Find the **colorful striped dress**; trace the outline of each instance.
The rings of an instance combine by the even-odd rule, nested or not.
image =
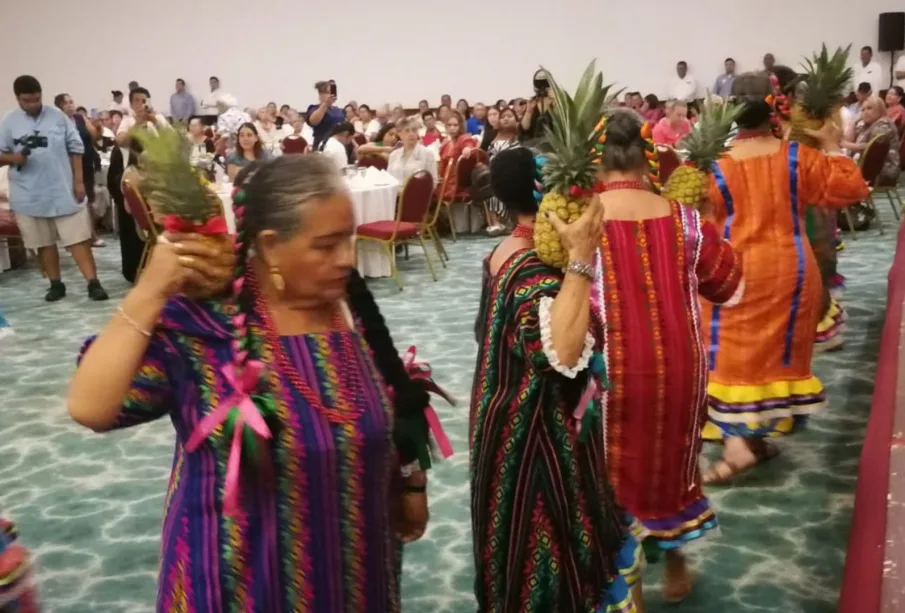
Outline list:
[[[706,420],[706,391],[707,375],[698,295],[717,304],[737,299],[742,292],[741,267],[733,251],[711,223],[702,223],[698,212],[672,202],[672,215],[638,221],[607,220],[597,270],[594,298],[606,323],[607,368],[611,385],[606,395],[608,475],[618,502],[643,525],[652,543],[663,549],[675,549],[717,527],[717,518],[702,491],[698,460],[701,444],[700,432]]]
[[[243,454],[239,516],[223,516],[224,479],[230,442],[219,429],[192,454],[184,446],[201,418],[233,391],[220,372],[231,356],[229,322],[220,305],[176,299],[168,304],[122,408],[116,427],[134,426],[169,415],[176,432],[175,455],[164,511],[157,609],[161,613],[391,613],[399,610],[398,544],[393,530],[395,481],[400,469],[391,436],[392,414],[381,380],[358,333],[349,331],[281,338],[282,348],[299,375],[332,407],[340,386],[352,385],[359,403],[355,419],[336,424],[306,402],[276,365],[273,347],[266,343],[259,349],[267,384],[276,396],[278,420],[268,425],[274,437],[255,463]],[[256,338],[265,338],[256,317],[249,318]]]
[[[843,156],[827,155],[795,142],[783,142],[776,153],[738,160],[725,156],[714,168],[714,177],[709,192],[716,224],[741,256],[746,287],[740,305],[730,309],[703,304],[704,328],[710,374],[708,387],[710,420],[704,432],[705,439],[719,439],[725,436],[773,436],[791,432],[796,417],[803,417],[820,409],[825,403],[824,387],[810,369],[818,321],[822,318],[820,271],[806,236],[805,219],[806,203],[816,203],[838,209],[868,197],[868,188],[855,162]]]
[[[589,368],[571,379],[554,371],[543,348],[540,303],[556,296],[562,284],[562,272],[543,264],[532,249],[515,252],[492,277],[485,261],[483,292],[476,327],[479,352],[473,386],[470,420],[471,504],[478,611],[482,613],[619,612],[634,611],[628,584],[635,581],[640,547],[626,534],[623,515],[616,507],[606,478],[602,419],[590,423],[585,419],[581,438],[577,435],[572,414],[589,378]],[[601,339],[601,327],[595,322],[596,338]]]

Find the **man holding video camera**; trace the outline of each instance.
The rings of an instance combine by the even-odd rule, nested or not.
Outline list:
[[[45,297],[51,303],[66,296],[66,289],[61,279],[58,243],[69,249],[88,284],[88,295],[93,300],[106,300],[108,296],[97,279],[96,266],[92,252],[92,222],[88,208],[82,163],[84,146],[74,123],[58,108],[43,105],[41,85],[33,76],[20,76],[14,81],[13,88],[19,107],[7,113],[0,123],[0,166],[9,166],[10,204],[26,248],[37,250],[45,274],[50,280],[50,288]]]

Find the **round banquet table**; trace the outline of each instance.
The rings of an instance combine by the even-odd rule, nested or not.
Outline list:
[[[353,206],[356,226],[361,224],[395,219],[396,202],[400,187],[398,184],[380,185],[358,187],[350,184],[349,191]],[[380,245],[365,240],[357,243],[357,269],[363,277],[391,277],[391,266],[389,257]],[[231,200],[232,185],[218,182],[215,187],[222,202],[229,232],[235,234],[235,218]]]

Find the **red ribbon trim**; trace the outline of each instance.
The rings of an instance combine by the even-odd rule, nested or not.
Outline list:
[[[226,219],[220,215],[209,219],[202,224],[197,224],[192,221],[176,215],[166,215],[163,219],[163,226],[165,231],[176,233],[195,233],[207,236],[221,235],[228,233],[228,229]]]

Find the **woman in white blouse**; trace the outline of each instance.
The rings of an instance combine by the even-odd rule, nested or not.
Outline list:
[[[416,125],[411,120],[403,118],[395,124],[396,131],[402,146],[393,150],[389,157],[388,164],[388,172],[403,184],[411,176],[419,171],[424,170],[430,173],[436,186],[438,180],[437,173],[437,159],[431,150],[421,144]]]

